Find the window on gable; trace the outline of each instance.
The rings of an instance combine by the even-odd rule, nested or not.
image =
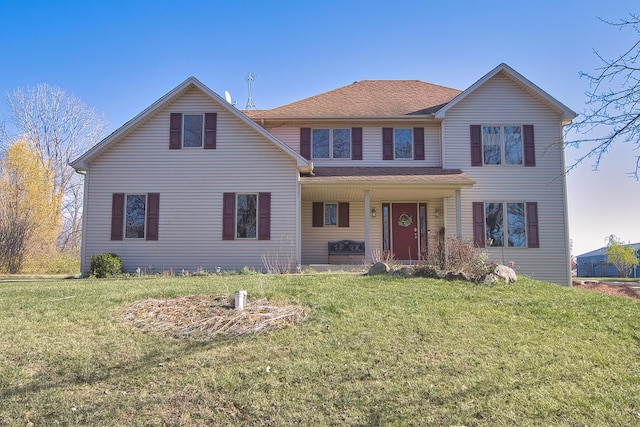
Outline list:
[[[236,203],[236,238],[243,239],[255,239],[257,236],[257,194],[237,194]]]
[[[125,231],[125,238],[145,238],[146,199],[146,195],[126,195],[126,208]]]
[[[483,160],[485,165],[523,165],[523,149],[522,126],[482,126],[482,138]]]
[[[394,130],[394,159],[413,159],[413,144],[412,129],[396,128]]]
[[[526,247],[525,203],[507,203],[499,202],[497,203],[485,203],[485,226],[486,234],[485,238],[487,247],[504,247],[506,241],[508,247]]]
[[[203,114],[183,114],[183,147],[187,148],[196,147],[202,147],[204,136],[204,119]]]
[[[318,159],[324,158],[327,159],[332,158],[334,159],[351,158],[351,129],[312,129],[312,157]]]

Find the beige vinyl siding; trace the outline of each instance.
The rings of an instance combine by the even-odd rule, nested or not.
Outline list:
[[[300,127],[321,128],[342,128],[363,127],[363,160],[339,159],[312,159],[315,166],[396,166],[419,167],[441,167],[441,151],[440,128],[438,124],[432,123],[425,125],[424,123],[414,124],[405,122],[386,125],[383,127],[411,128],[425,126],[425,161],[402,160],[388,161],[382,159],[382,126],[369,126],[347,125],[343,123],[325,123],[316,125],[292,126],[284,126],[266,129],[279,139],[300,153]]]
[[[473,239],[471,202],[538,202],[540,248],[535,249],[511,248],[495,248],[487,249],[490,259],[501,263],[514,261],[518,273],[565,285],[569,283],[568,256],[564,191],[562,131],[560,113],[538,98],[499,73],[447,112],[443,125],[443,131],[445,140],[444,167],[461,169],[477,181],[472,189],[463,189],[461,194],[462,208],[462,233],[468,239]],[[470,124],[489,125],[534,125],[536,167],[512,166],[493,166],[471,167],[470,142]],[[452,196],[446,203],[448,236],[455,234],[455,200]]]
[[[364,199],[350,202],[350,226],[346,228],[333,226],[329,227],[312,227],[312,201],[302,201],[302,264],[326,264],[328,260],[328,241],[348,240],[365,241]],[[403,200],[397,202],[420,203],[427,203],[427,209],[428,249],[430,253],[436,249],[439,229],[444,225],[444,211],[439,218],[435,218],[435,208],[443,208],[442,199],[429,199],[427,200]],[[383,201],[371,201],[370,207],[377,210],[377,216],[370,219],[370,246],[374,259],[382,253],[383,244],[382,239],[382,203],[394,203],[387,199]],[[341,263],[345,258],[332,256],[331,263]],[[332,203],[336,200],[327,200],[323,202]]]
[[[236,269],[245,266],[262,269],[261,254],[286,251],[295,253],[296,231],[296,218],[297,170],[295,160],[196,88],[191,89],[169,105],[159,110],[122,140],[113,145],[89,165],[87,176],[88,190],[85,212],[86,218],[84,264],[86,273],[92,255],[103,252],[114,252],[121,256],[126,270],[193,270],[200,268],[211,270],[218,266],[224,269]],[[222,200],[224,192],[247,193],[271,192],[271,241],[248,240],[222,241]],[[132,240],[110,241],[112,193],[145,194],[151,192],[160,192],[159,241]],[[171,112],[192,113],[217,112],[217,150],[206,150],[199,148],[169,150],[169,118]]]

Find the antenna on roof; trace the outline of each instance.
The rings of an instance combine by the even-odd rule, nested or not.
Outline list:
[[[246,77],[245,80],[247,81],[248,87],[248,97],[247,102],[245,108],[246,110],[253,109],[257,109],[257,108],[252,98],[251,91],[251,85],[254,80],[255,80],[256,76],[253,72],[249,72]]]
[[[226,102],[234,106],[237,104],[237,101],[233,101],[229,92],[230,91],[225,90],[225,98]]]

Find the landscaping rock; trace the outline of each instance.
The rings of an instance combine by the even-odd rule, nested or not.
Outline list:
[[[414,273],[415,278],[416,277],[431,278],[437,278],[441,279],[444,278],[444,273],[437,270],[432,266],[423,266],[417,268]]]
[[[511,268],[507,266],[501,265],[500,264],[495,267],[494,274],[499,278],[503,279],[508,283],[514,282],[518,279],[517,278],[515,271]]]
[[[405,278],[413,277],[415,275],[415,271],[414,268],[407,266],[400,267],[402,268],[391,270],[388,274],[393,275],[401,276]]]
[[[386,274],[388,273],[390,268],[389,267],[386,263],[382,262],[376,262],[376,263],[372,265],[366,274],[369,275],[377,275]]]

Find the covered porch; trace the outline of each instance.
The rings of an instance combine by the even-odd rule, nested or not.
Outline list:
[[[301,177],[301,224],[300,243],[302,264],[361,264],[383,259],[393,259],[399,262],[414,262],[428,258],[444,239],[444,229],[447,219],[455,218],[457,236],[461,234],[461,189],[474,186],[475,181],[459,170],[418,167],[316,167],[313,174]],[[351,254],[329,254],[329,243],[344,240],[364,243],[364,251]],[[447,212],[445,200],[452,197],[456,200],[454,212]]]

